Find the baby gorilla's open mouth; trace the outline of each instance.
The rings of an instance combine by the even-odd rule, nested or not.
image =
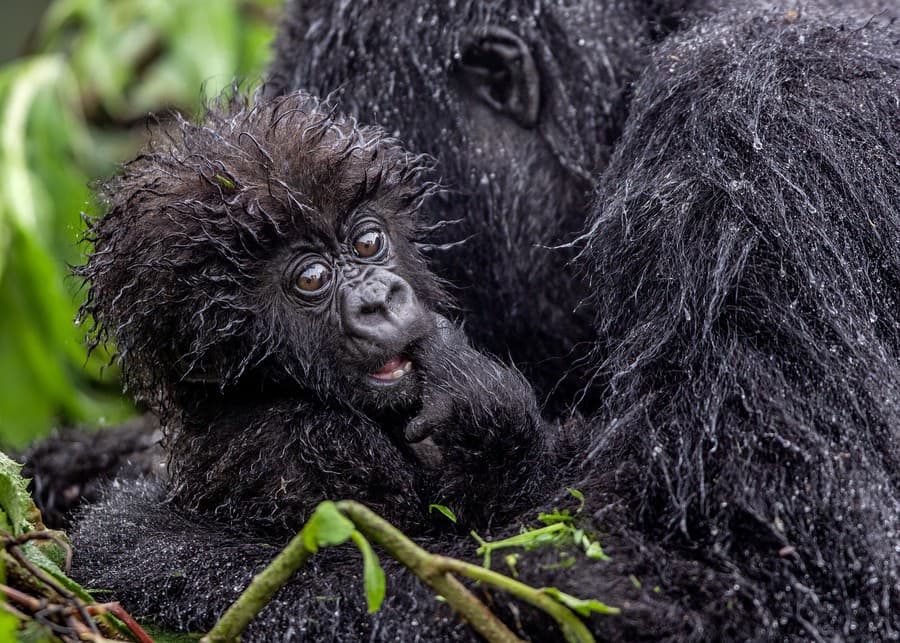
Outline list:
[[[412,362],[399,356],[395,356],[383,365],[382,367],[368,375],[369,380],[380,386],[391,385],[398,382],[411,372],[412,368]]]

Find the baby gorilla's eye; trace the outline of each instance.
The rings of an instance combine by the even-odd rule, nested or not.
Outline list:
[[[306,294],[316,294],[323,290],[329,283],[331,279],[331,272],[328,266],[320,262],[315,262],[306,266],[300,274],[297,280],[297,287]]]
[[[383,252],[386,246],[385,234],[380,229],[370,229],[357,236],[353,243],[354,252],[361,258],[373,259],[379,257]]]

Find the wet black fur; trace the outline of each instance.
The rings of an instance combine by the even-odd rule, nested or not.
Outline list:
[[[520,376],[470,349],[460,331],[430,317],[422,322],[435,327],[415,348],[416,398],[380,404],[382,396],[363,392],[360,380],[366,373],[343,361],[340,317],[326,306],[313,309],[295,295],[288,272],[292,255],[343,228],[358,209],[378,214],[391,241],[392,271],[410,283],[420,302],[434,309],[443,298],[414,244],[417,210],[435,186],[423,178],[428,160],[408,153],[379,129],[360,126],[301,93],[249,106],[239,99],[209,109],[198,125],[179,119],[173,132],[156,132],[145,152],[102,188],[108,211],[91,222],[88,234],[94,248],[78,274],[88,282],[88,296],[82,314],[95,320],[94,342],[115,339],[124,379],[133,395],[160,416],[168,457],[167,499],[181,510],[200,512],[211,518],[243,524],[268,535],[295,533],[319,501],[335,497],[358,497],[414,533],[432,528],[427,505],[469,497],[458,509],[464,521],[483,524],[492,517],[490,496],[502,496],[511,509],[534,492],[534,471],[545,439],[535,400]],[[402,439],[406,422],[437,404],[448,421],[431,435],[441,468]],[[522,476],[509,475],[508,463],[522,471]]]
[[[532,551],[517,564],[523,579],[624,606],[621,617],[592,617],[591,626],[603,638],[622,640],[893,640],[900,636],[900,132],[898,30],[876,4],[722,8],[715,2],[554,3],[297,3],[285,21],[272,74],[272,93],[303,86],[323,93],[344,86],[344,107],[384,125],[439,160],[446,182],[463,193],[441,215],[466,217],[460,233],[481,235],[460,247],[437,254],[438,273],[456,282],[473,337],[526,363],[534,358],[528,335],[535,327],[552,342],[538,350],[568,352],[586,320],[567,317],[579,301],[595,338],[577,376],[594,408],[571,466],[534,486],[535,506],[564,502],[563,483],[573,484],[588,495],[588,524],[601,532],[613,562],[585,561],[565,570],[542,569],[556,552]],[[271,552],[237,532],[216,532],[187,515],[176,526],[151,485],[134,482],[86,515],[79,532],[84,569],[138,610],[186,628],[206,628]],[[358,562],[349,550],[332,552],[286,587],[251,630],[249,638],[317,640],[454,640],[470,634],[405,574],[390,574],[388,610],[369,617],[353,577]],[[524,149],[498,136],[485,156],[471,151],[483,140],[448,85],[462,32],[488,23],[505,25],[533,44],[547,81],[540,129]],[[526,608],[495,595],[493,605],[534,641],[554,636],[552,627]],[[425,545],[471,555],[474,544],[442,538]],[[560,261],[574,258],[584,282],[561,276]],[[579,240],[560,252],[533,245],[565,239]],[[510,520],[494,534],[514,532],[519,520]],[[562,375],[558,364],[543,377]],[[580,195],[591,186],[591,205]]]
[[[84,504],[95,503],[102,497],[103,489],[115,477],[132,478],[147,474],[157,474],[165,465],[165,455],[160,444],[161,435],[156,418],[149,413],[107,430],[83,431],[69,428],[56,431],[48,438],[34,444],[19,456],[25,464],[22,475],[31,481],[30,490],[46,524],[61,529],[68,529],[76,509]]]

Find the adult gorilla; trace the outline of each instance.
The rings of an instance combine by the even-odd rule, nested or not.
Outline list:
[[[896,638],[900,633],[900,243],[900,57],[892,14],[875,3],[824,3],[803,9],[759,3],[673,2],[590,2],[318,3],[293,2],[278,43],[269,92],[304,86],[323,93],[341,89],[344,109],[380,123],[439,159],[447,183],[461,191],[442,206],[461,222],[438,241],[469,238],[462,247],[435,253],[435,269],[456,285],[469,333],[487,349],[511,355],[546,393],[584,337],[584,312],[593,318],[593,350],[582,372],[557,389],[557,401],[569,401],[579,378],[596,405],[587,445],[572,474],[591,500],[594,521],[621,541],[625,569],[660,581],[684,627],[666,633],[702,637]],[[596,565],[554,581],[615,592]],[[549,250],[583,227],[577,264],[584,283],[572,275],[572,249]],[[645,629],[618,636],[665,635],[649,617]],[[596,197],[590,209],[582,194],[595,183]]]

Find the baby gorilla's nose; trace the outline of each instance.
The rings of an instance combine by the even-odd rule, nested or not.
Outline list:
[[[386,348],[397,346],[401,349],[411,339],[410,332],[418,318],[424,314],[414,293],[408,283],[400,277],[385,269],[376,269],[365,275],[358,283],[348,286],[345,290],[342,304],[342,318],[346,331],[352,336],[363,339]]]

